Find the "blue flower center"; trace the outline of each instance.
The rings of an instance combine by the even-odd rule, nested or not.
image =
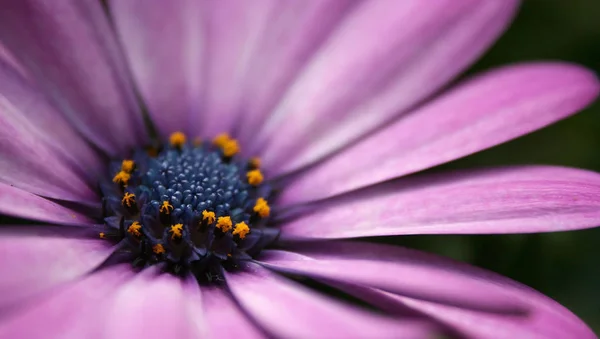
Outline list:
[[[113,162],[110,166],[111,182],[101,183],[104,196],[104,230],[99,237],[118,242],[116,255],[130,259],[134,266],[141,268],[159,264],[163,270],[182,275],[192,273],[200,281],[214,282],[221,280],[223,269],[236,269],[240,260],[249,260],[278,237],[278,230],[266,227],[270,213],[268,201],[270,193],[269,185],[264,183],[258,159],[247,161],[238,157],[239,147],[236,141],[225,134],[218,136],[211,144],[189,143],[181,132],[171,135],[170,142],[159,151],[137,150],[132,158]]]

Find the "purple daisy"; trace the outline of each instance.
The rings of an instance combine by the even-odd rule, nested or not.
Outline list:
[[[509,66],[474,77],[438,94],[440,90],[470,64],[502,33],[516,11],[517,1],[358,1],[352,0],[274,1],[114,0],[104,7],[96,0],[0,0],[0,212],[6,216],[0,232],[0,338],[427,338],[436,333],[459,337],[496,338],[594,338],[592,331],[567,309],[530,288],[477,268],[414,250],[366,242],[354,238],[416,234],[517,233],[572,230],[600,225],[600,175],[583,170],[544,166],[517,167],[438,173],[415,173],[518,137],[570,115],[593,101],[600,87],[595,74],[578,66],[553,62]]]

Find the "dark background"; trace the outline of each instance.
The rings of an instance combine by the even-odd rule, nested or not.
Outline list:
[[[411,236],[398,239],[401,244],[449,256],[505,275],[530,286],[555,299],[586,321],[596,333],[600,333],[600,228],[582,231],[526,235],[430,236]],[[473,73],[504,64],[528,60],[563,60],[582,64],[600,73],[600,0],[525,0],[512,26],[496,44],[468,73]],[[549,127],[508,143],[443,166],[445,168],[457,168],[514,164],[556,164],[600,171],[600,102],[596,102],[587,109],[574,116]]]

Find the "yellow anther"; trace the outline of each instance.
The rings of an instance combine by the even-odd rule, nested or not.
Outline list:
[[[202,139],[200,137],[196,137],[195,139],[194,137],[193,144],[193,145],[197,147],[201,145],[202,143]]]
[[[227,232],[231,230],[232,228],[232,222],[230,217],[229,216],[225,216],[223,217],[219,217],[217,220],[217,222],[216,227],[220,229],[223,232]]]
[[[219,147],[223,147],[227,142],[231,140],[231,139],[228,133],[222,133],[217,136],[212,140],[213,144]]]
[[[248,163],[250,168],[255,169],[256,169],[260,168],[261,164],[261,161],[259,157],[252,157],[249,161]]]
[[[130,175],[130,174],[124,171],[119,171],[113,178],[113,182],[125,185],[127,185],[128,182],[131,176]]]
[[[135,161],[126,159],[122,161],[121,170],[122,171],[129,173],[131,173],[134,169],[135,165]]]
[[[250,231],[250,229],[248,225],[244,222],[240,222],[235,225],[235,228],[232,234],[235,235],[237,235],[241,238],[239,239],[244,239],[246,236]]]
[[[173,211],[174,207],[167,201],[163,201],[162,205],[160,206],[159,211],[163,213],[168,215]]]
[[[175,132],[171,134],[169,138],[170,144],[175,147],[181,147],[185,144],[186,140],[186,137],[184,133],[180,132]]]
[[[105,239],[106,237],[105,233],[104,232],[101,232],[100,234],[99,232],[99,236],[101,239]]]
[[[162,244],[157,244],[152,247],[154,254],[161,254],[165,253],[165,250]]]
[[[202,213],[202,220],[207,222],[207,224],[211,224],[215,222],[216,216],[215,218],[215,213],[211,211],[204,210]]]
[[[263,198],[258,198],[253,208],[253,211],[257,213],[261,218],[265,218],[269,216],[270,214],[270,206],[269,206],[267,201]]]
[[[247,177],[248,182],[250,185],[257,186],[261,184],[263,180],[263,176],[260,170],[258,169],[253,169],[255,170],[248,171],[246,175]]]
[[[135,221],[128,227],[127,232],[137,237],[140,237],[141,235],[141,231],[140,233],[141,227],[141,226],[139,222]]]
[[[176,224],[171,226],[169,232],[173,234],[172,235],[171,239],[180,238],[182,237],[183,225],[183,224],[179,223],[181,224]]]
[[[133,207],[132,206],[135,202],[135,194],[127,192],[126,192],[123,197],[122,200],[122,205],[129,207]]]
[[[240,149],[238,142],[234,139],[230,139],[230,140],[225,143],[225,144],[221,146],[223,153],[224,157],[231,157],[238,153],[239,153]]]

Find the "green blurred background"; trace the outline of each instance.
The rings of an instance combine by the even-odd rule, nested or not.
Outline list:
[[[557,300],[586,321],[600,335],[600,266],[597,261],[600,257],[600,228],[584,231],[528,235],[436,236],[414,236],[397,239],[401,244],[449,256],[502,274],[528,285]],[[563,60],[579,63],[600,72],[600,0],[525,0],[512,26],[490,51],[470,70],[470,74],[508,63],[529,60]],[[514,164],[553,164],[577,167],[600,171],[600,102],[597,102],[583,112],[549,127],[508,143],[444,166],[444,168],[457,168]]]

